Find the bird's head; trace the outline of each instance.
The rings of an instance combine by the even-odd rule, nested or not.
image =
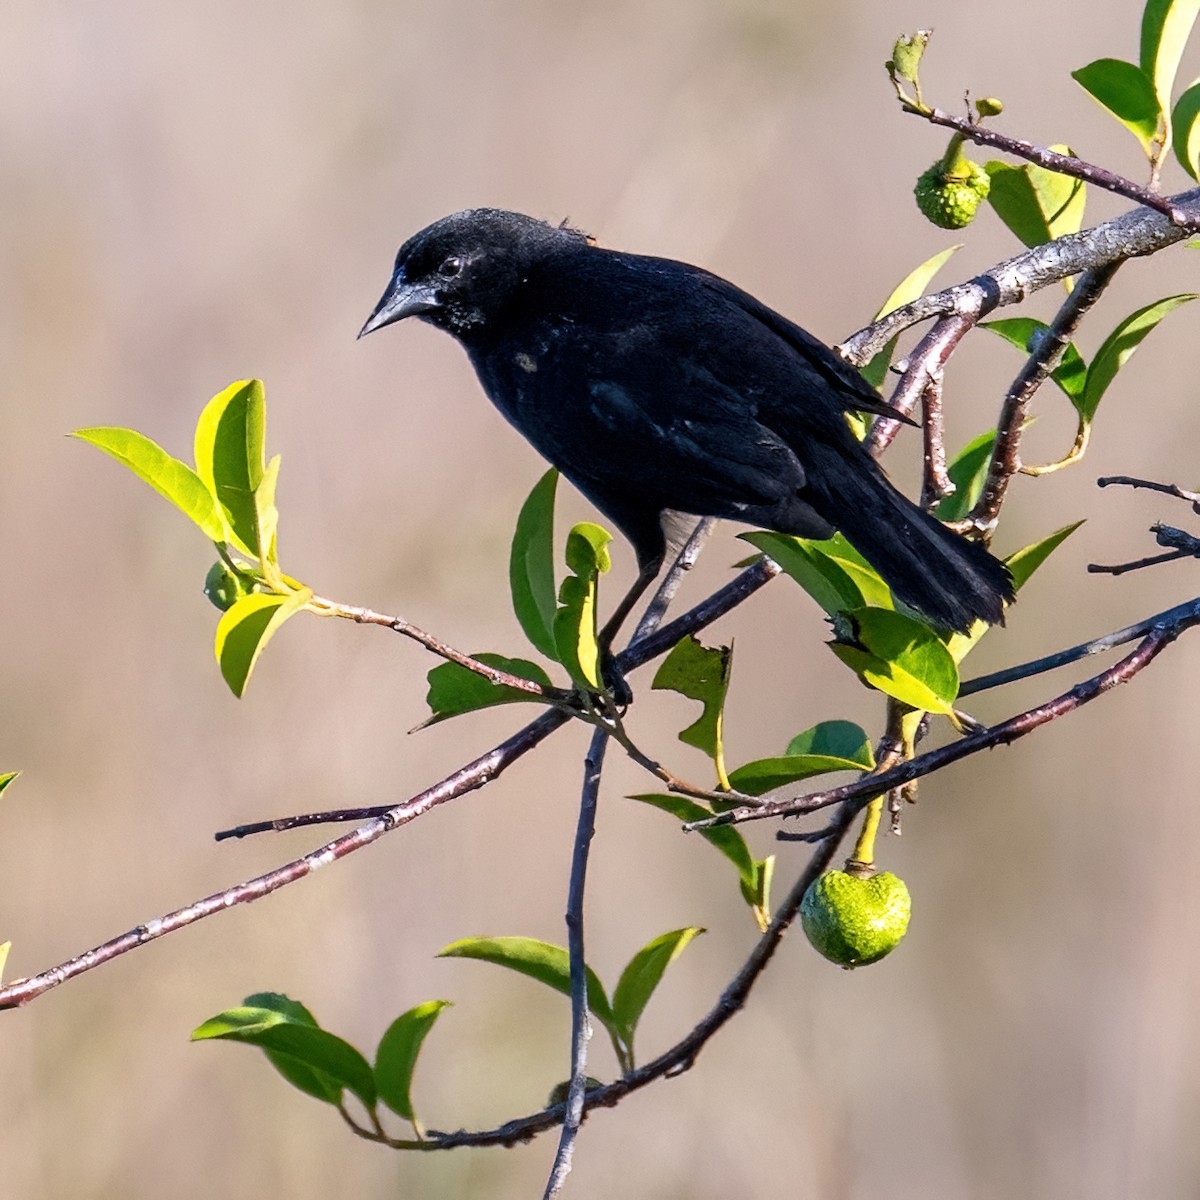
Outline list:
[[[522,214],[493,209],[473,209],[446,216],[413,236],[399,249],[390,283],[360,332],[359,337],[410,316],[418,316],[461,337],[480,327],[503,308],[540,257],[566,241],[578,245],[587,241],[584,235],[563,226],[556,227]]]

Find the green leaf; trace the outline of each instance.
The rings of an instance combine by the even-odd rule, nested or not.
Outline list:
[[[1164,116],[1152,79],[1141,67],[1119,59],[1101,58],[1070,74],[1095,100],[1138,138],[1147,154],[1152,153],[1152,144],[1159,133],[1160,123]]]
[[[1012,344],[1024,353],[1032,353],[1037,341],[1049,333],[1049,325],[1033,318],[1017,317],[981,323],[980,327],[988,329]],[[1073,402],[1083,392],[1087,371],[1086,363],[1072,341],[1066,347],[1061,362],[1050,377]]]
[[[984,433],[969,441],[948,466],[947,474],[955,490],[938,504],[936,516],[944,522],[959,520],[965,517],[978,501],[986,481],[995,441],[995,430]]]
[[[860,771],[864,769],[860,761],[829,755],[800,753],[754,760],[739,767],[729,774],[730,784],[738,791],[757,796],[780,787],[822,774],[841,771]]]
[[[515,936],[467,938],[457,941],[440,950],[437,957],[455,957],[476,959],[502,966],[543,983],[565,995],[570,995],[569,955],[565,948],[532,938]],[[605,990],[596,975],[589,966],[586,970],[588,1004],[591,1012],[610,1032],[615,1030],[612,1011]]]
[[[734,826],[717,826],[697,830],[698,834],[727,858],[735,866],[742,881],[753,886],[756,878],[755,864],[744,837]],[[697,802],[678,794],[639,794],[628,797],[668,813],[684,823],[689,824],[711,818],[714,812]]]
[[[224,521],[208,488],[191,468],[181,461],[169,455],[153,441],[132,430],[115,427],[94,427],[76,430],[71,435],[99,448],[125,466],[169,500],[197,525],[214,542],[223,543],[227,536]]]
[[[556,607],[555,579],[553,555],[553,522],[558,471],[552,469],[545,474],[531,491],[519,514],[512,543],[510,559],[510,586],[514,612],[527,638],[540,652],[558,662],[558,653],[553,630]]]
[[[599,575],[610,570],[611,560],[607,547],[612,535],[594,523],[583,522],[575,526],[568,535],[565,556],[570,575],[563,579],[559,593],[559,606],[554,616],[553,627],[556,655],[576,685],[593,690],[601,688],[596,618],[597,586]]]
[[[263,1049],[274,1066],[293,1086],[322,1101],[335,1105],[340,1104],[343,1090],[349,1090],[369,1109],[373,1109],[376,1101],[374,1076],[367,1061],[357,1049],[339,1037],[320,1028],[303,1006],[275,994],[261,994],[247,998],[245,1005],[227,1010],[207,1020],[193,1031],[191,1040],[227,1039],[246,1043]]]
[[[1081,419],[1086,423],[1092,420],[1102,398],[1117,373],[1149,333],[1173,310],[1197,297],[1195,293],[1174,295],[1143,307],[1121,322],[1105,341],[1097,352],[1088,371],[1084,389],[1075,403]]]
[[[893,291],[875,315],[875,321],[922,296],[932,279],[946,262],[962,245],[956,244],[932,256],[907,275]],[[870,385],[878,390],[882,387],[893,357],[898,337],[894,337],[860,372]]]
[[[873,768],[875,761],[871,743],[863,729],[855,723],[844,720],[828,720],[819,723],[792,738],[785,752],[787,756],[806,755],[820,755],[848,760],[865,770]]]
[[[14,771],[0,774],[0,794],[20,775],[21,771]]]
[[[888,608],[891,603],[890,592],[871,568],[861,566],[840,547],[849,545],[832,539],[821,541],[766,531],[752,531],[739,536],[766,554],[807,591],[826,612],[831,614],[872,604]],[[831,552],[831,544],[837,548]]]
[[[243,694],[259,657],[266,645],[285,621],[303,608],[312,594],[310,588],[285,596],[276,594],[254,593],[241,597],[220,617],[215,638],[215,653],[222,675],[235,695],[240,698]]]
[[[701,927],[686,927],[657,936],[633,956],[623,971],[613,994],[612,1006],[613,1018],[620,1039],[628,1050],[632,1050],[636,1029],[645,1008],[671,962],[685,949],[696,936],[706,931]]]
[[[254,493],[254,504],[257,545],[263,563],[278,567],[277,538],[279,515],[275,500],[281,456],[276,454],[268,463],[260,483]]]
[[[765,858],[754,862],[754,877],[752,881],[742,880],[740,885],[743,898],[753,911],[761,931],[765,932],[771,919],[770,893],[776,859],[776,855],[770,855]]]
[[[1026,246],[1033,247],[1081,229],[1087,192],[1082,181],[1030,164],[1016,166],[993,160],[985,165],[992,184],[987,199],[1004,223]],[[1050,147],[1059,153],[1070,154],[1069,147],[1058,145]]]
[[[1185,90],[1175,107],[1172,119],[1174,129],[1173,142],[1176,157],[1187,173],[1195,180],[1200,181],[1200,78]]]
[[[201,413],[196,429],[194,449],[197,473],[207,486],[225,514],[232,531],[234,544],[249,556],[266,558],[269,547],[261,545],[255,492],[263,481],[265,470],[265,396],[261,380],[237,381],[214,396]]]
[[[1085,522],[1080,520],[1063,527],[1044,538],[1014,553],[1004,560],[1013,578],[1014,588],[1019,590],[1054,551],[1074,532]]]
[[[678,734],[679,740],[702,751],[713,759],[719,780],[724,784],[725,780],[723,741],[723,710],[730,681],[732,658],[732,646],[704,647],[694,635],[689,634],[676,644],[659,667],[652,684],[654,690],[671,690],[703,704],[703,711],[697,720]]]
[[[432,715],[415,729],[421,729],[458,715],[502,704],[537,701],[538,697],[514,687],[494,684],[484,676],[454,662],[446,662],[429,671],[427,677],[429,686],[426,700]],[[527,660],[507,657],[485,652],[471,656],[485,665],[530,680],[548,688],[553,686],[549,676],[539,665]]]
[[[423,1042],[443,1009],[452,1005],[448,1000],[434,1000],[418,1005],[402,1014],[391,1024],[383,1036],[377,1049],[374,1073],[379,1097],[390,1109],[406,1120],[415,1122],[415,1114],[411,1099],[411,1082]]]
[[[1140,63],[1142,71],[1151,81],[1163,114],[1169,112],[1176,73],[1185,47],[1200,10],[1200,0],[1146,0],[1142,21],[1140,45]]]
[[[917,709],[950,715],[959,684],[957,666],[945,643],[923,622],[901,613],[875,608],[863,608],[846,613],[839,618],[837,639],[829,644],[836,656],[858,673],[863,682]]]

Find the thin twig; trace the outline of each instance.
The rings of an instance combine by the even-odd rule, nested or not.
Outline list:
[[[948,475],[944,437],[943,406],[943,372],[940,368],[928,370],[928,379],[922,395],[923,470],[920,505],[927,511],[932,511],[941,501],[954,493],[955,487]]]
[[[923,108],[902,101],[904,111],[923,117],[932,124],[953,129],[971,141],[1029,161],[1056,173],[1076,178],[1136,202],[1165,216],[1175,224],[1187,230],[1196,228],[1196,218],[1173,200],[1106,169],[1071,155],[1066,155],[999,133],[968,118],[957,117],[943,110]]]
[[[587,984],[584,936],[584,899],[590,845],[594,834],[601,773],[609,735],[602,728],[594,732],[586,758],[580,806],[574,845],[566,917],[568,940],[572,1022],[571,1045],[571,1072],[559,1144],[544,1194],[544,1200],[551,1200],[559,1194],[571,1169],[574,1147],[582,1121],[587,1087],[587,1047],[591,1032],[587,998]]]
[[[933,377],[940,378],[946,362],[966,334],[990,310],[984,299],[980,297],[980,302],[968,311],[956,312],[938,321],[922,339],[909,357],[901,378],[888,403],[905,416],[911,414]],[[886,416],[875,419],[863,445],[876,458],[892,443],[902,423]]]
[[[1157,626],[1170,625],[1187,620],[1200,610],[1200,598],[1196,598],[1147,618],[1137,623],[1046,656],[968,680],[963,682],[958,693],[959,698],[1002,686],[1054,670],[1092,656],[1104,653],[1145,636]]]
[[[1111,280],[1121,263],[1114,261],[1083,274],[1028,357],[1006,395],[1002,407],[987,477],[978,501],[967,519],[971,526],[988,536],[993,532],[1011,480],[1021,469],[1019,450],[1030,402],[1041,385],[1059,365],[1075,330]]]
[[[1160,554],[1152,555],[1120,564],[1110,565],[1089,563],[1086,569],[1088,573],[1097,574],[1104,574],[1116,577],[1133,571],[1188,557],[1194,557],[1194,551],[1179,549]]]
[[[1045,724],[1080,708],[1112,688],[1133,678],[1185,629],[1200,622],[1200,601],[1188,618],[1153,628],[1132,652],[1108,670],[1081,683],[1052,700],[1021,713],[1001,723],[906,761],[887,771],[835,788],[785,800],[761,802],[758,806],[733,809],[705,820],[690,823],[684,828],[694,830],[775,817],[796,816],[852,801],[856,812],[880,794],[938,770],[982,750],[1011,743]]]
[[[1189,232],[1160,213],[1139,207],[1104,223],[1029,249],[988,269],[976,277],[897,308],[846,339],[838,348],[844,358],[853,365],[864,366],[896,335],[928,318],[957,313],[968,316],[1022,301],[1032,292],[1094,268],[1157,252],[1186,238]],[[1169,201],[1192,222],[1200,226],[1200,187],[1169,197]]]
[[[545,686],[534,681],[488,665],[452,647],[403,618],[382,613],[367,607],[346,605],[320,597],[313,597],[312,603],[320,614],[351,620],[357,623],[385,628],[412,639],[434,654],[482,676],[497,686],[505,686],[560,705],[571,704],[574,694],[570,690]]]
[[[1128,486],[1135,489],[1147,489],[1188,501],[1196,512],[1200,514],[1200,493],[1185,490],[1174,484],[1167,484],[1125,475],[1099,477],[1096,485],[1101,488],[1117,485]]]
[[[659,586],[640,620],[630,641],[631,645],[650,635],[658,628],[681,585],[686,574],[695,564],[715,524],[714,518],[704,517],[699,519]]]

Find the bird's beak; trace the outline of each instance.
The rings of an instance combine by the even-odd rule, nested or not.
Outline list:
[[[423,314],[439,306],[437,294],[429,284],[406,281],[402,267],[397,272],[357,336],[361,338],[367,334],[410,316]]]

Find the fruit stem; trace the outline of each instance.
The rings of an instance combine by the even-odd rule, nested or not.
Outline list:
[[[951,137],[941,163],[943,179],[966,179],[969,173],[968,165],[963,149],[965,139],[963,134],[956,133]]]
[[[862,826],[852,854],[846,863],[846,872],[865,879],[874,873],[874,845],[883,810],[884,796],[880,795],[870,802],[865,811]]]

